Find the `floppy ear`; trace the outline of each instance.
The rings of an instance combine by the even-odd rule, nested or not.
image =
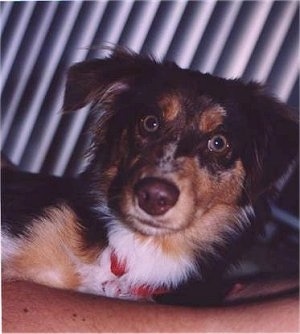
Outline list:
[[[115,90],[117,90],[125,87],[127,82],[132,78],[148,68],[149,66],[153,65],[153,61],[151,59],[142,57],[134,53],[131,53],[125,50],[117,49],[109,58],[101,59],[95,59],[82,62],[76,64],[71,67],[68,72],[63,106],[63,110],[67,112],[77,110],[90,103],[101,99],[106,92],[108,88],[115,84]]]
[[[67,112],[76,110],[81,108],[89,103],[93,101],[94,98],[104,86],[106,81],[102,74],[104,68],[107,60],[97,60],[86,61],[73,65],[68,71],[67,81],[66,83],[64,99],[63,106],[63,111]]]
[[[254,165],[256,169],[252,171],[252,175],[256,175],[255,179],[254,190],[257,195],[275,189],[278,182],[283,180],[288,173],[291,166],[296,164],[298,160],[299,150],[299,126],[298,115],[287,107],[288,106],[271,97],[264,94],[261,87],[257,85],[252,86],[254,95],[251,96],[250,105],[253,130],[253,142],[254,146],[252,152],[254,152],[256,162]]]

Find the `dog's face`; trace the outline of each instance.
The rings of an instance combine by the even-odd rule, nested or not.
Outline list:
[[[111,58],[80,63],[70,69],[65,96],[64,110],[72,111],[92,102],[95,116],[92,128],[93,142],[91,162],[86,174],[94,190],[102,193],[108,206],[126,226],[147,236],[181,235],[203,247],[222,238],[225,232],[239,230],[249,223],[254,214],[252,206],[261,193],[265,193],[283,173],[297,153],[298,147],[297,125],[285,116],[286,111],[283,105],[262,94],[259,86],[254,84],[245,85],[238,81],[222,79],[187,70],[183,70],[172,64],[158,64],[151,60],[133,55],[115,53]]]
[[[108,197],[111,206],[121,213],[123,220],[144,234],[163,234],[183,230],[192,225],[196,225],[208,211],[225,210],[236,206],[241,196],[246,172],[237,153],[238,147],[234,147],[233,139],[226,127],[226,110],[208,96],[198,96],[177,85],[172,88],[172,76],[169,83],[161,83],[162,77],[157,77],[157,85],[163,85],[155,93],[149,83],[137,83],[137,86],[123,92],[115,101],[113,108],[116,112],[110,122],[106,141],[113,144],[103,169],[107,180],[111,180],[108,186]],[[183,82],[186,86],[189,82]]]

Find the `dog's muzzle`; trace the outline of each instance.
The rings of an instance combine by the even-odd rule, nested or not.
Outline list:
[[[147,213],[153,216],[163,215],[173,207],[174,207],[178,199],[180,192],[178,188],[172,183],[163,179],[152,177],[147,177],[137,182],[134,188],[134,192],[137,199],[138,204],[141,209]]]

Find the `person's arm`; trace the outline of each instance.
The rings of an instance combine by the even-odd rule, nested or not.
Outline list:
[[[291,297],[269,302],[228,307],[216,308],[192,308],[123,301],[53,289],[25,282],[2,283],[2,320],[3,332],[214,332],[299,332],[299,304],[298,297]]]

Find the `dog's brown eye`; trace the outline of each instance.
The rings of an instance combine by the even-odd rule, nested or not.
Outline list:
[[[152,133],[158,130],[159,126],[159,120],[157,116],[153,115],[149,115],[145,117],[141,120],[142,129],[148,132]]]
[[[208,143],[208,147],[209,151],[217,153],[223,153],[227,151],[229,147],[229,144],[225,136],[221,135],[216,135],[209,139]]]

